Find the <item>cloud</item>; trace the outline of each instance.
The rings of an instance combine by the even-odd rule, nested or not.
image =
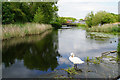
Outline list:
[[[67,2],[119,2],[119,0],[59,0],[58,2],[64,3]]]
[[[60,16],[64,16],[69,17],[70,16],[71,17],[80,18],[84,18],[89,12],[94,11],[95,13],[101,10],[103,10],[109,12],[116,13],[117,15],[118,11],[118,2],[117,4],[118,0],[94,0],[96,1],[92,0],[93,1],[89,0],[59,0],[57,6],[58,4],[59,9],[58,13]]]

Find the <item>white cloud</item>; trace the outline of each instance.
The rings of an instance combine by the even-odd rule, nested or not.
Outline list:
[[[104,10],[108,12],[116,13],[117,15],[118,11],[118,2],[117,4],[118,0],[59,0],[57,6],[58,4],[59,9],[58,13],[60,16],[64,16],[69,17],[67,16],[78,18],[84,18],[89,12],[94,11],[96,14],[97,11]]]
[[[59,0],[58,2],[64,3],[67,2],[119,2],[119,0]]]

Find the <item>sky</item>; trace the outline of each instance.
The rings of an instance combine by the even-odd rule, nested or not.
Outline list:
[[[86,15],[92,11],[94,12],[94,14],[99,11],[106,11],[112,13],[118,14],[118,4],[119,0],[59,0],[57,4],[59,11],[58,10],[58,15],[61,17],[73,17],[78,19],[82,19],[80,18],[84,19]]]

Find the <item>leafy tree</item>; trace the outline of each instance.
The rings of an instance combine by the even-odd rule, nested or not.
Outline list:
[[[109,23],[113,23],[118,21],[118,17],[117,19],[118,15],[111,13],[109,13],[105,11],[100,11],[98,12],[94,15],[93,12],[89,13],[86,17],[87,20],[86,23],[89,27],[98,25],[99,24],[103,25],[104,24]]]
[[[71,21],[74,22],[78,19],[71,17],[59,17],[60,19],[65,21],[69,20],[73,20]]]
[[[56,17],[56,21],[62,24],[62,23],[66,23],[67,21],[68,20],[62,17],[58,17],[57,19]]]
[[[3,5],[3,14],[2,12],[3,16],[3,23],[6,24],[14,23],[21,22],[19,23],[32,22],[37,22],[41,23],[50,24],[51,21],[53,21],[54,17],[57,17],[57,13],[56,13],[58,10],[57,6],[55,4],[57,3],[51,2],[4,2]],[[41,20],[43,21],[40,21]]]
[[[10,3],[7,3],[3,2],[2,9],[2,24],[7,24],[14,23],[14,18],[15,14],[11,12],[12,8],[11,9]]]
[[[36,13],[34,17],[34,21],[38,23],[44,23],[44,16],[42,10],[39,8],[38,8]]]
[[[92,22],[94,15],[92,11],[90,14],[89,12],[87,16],[86,17],[86,21],[87,19],[86,24],[90,27],[94,24]]]

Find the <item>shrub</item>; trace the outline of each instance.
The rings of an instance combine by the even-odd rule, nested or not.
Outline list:
[[[57,28],[61,28],[62,26],[63,25],[58,22],[54,22],[50,24],[53,26],[51,27]]]

